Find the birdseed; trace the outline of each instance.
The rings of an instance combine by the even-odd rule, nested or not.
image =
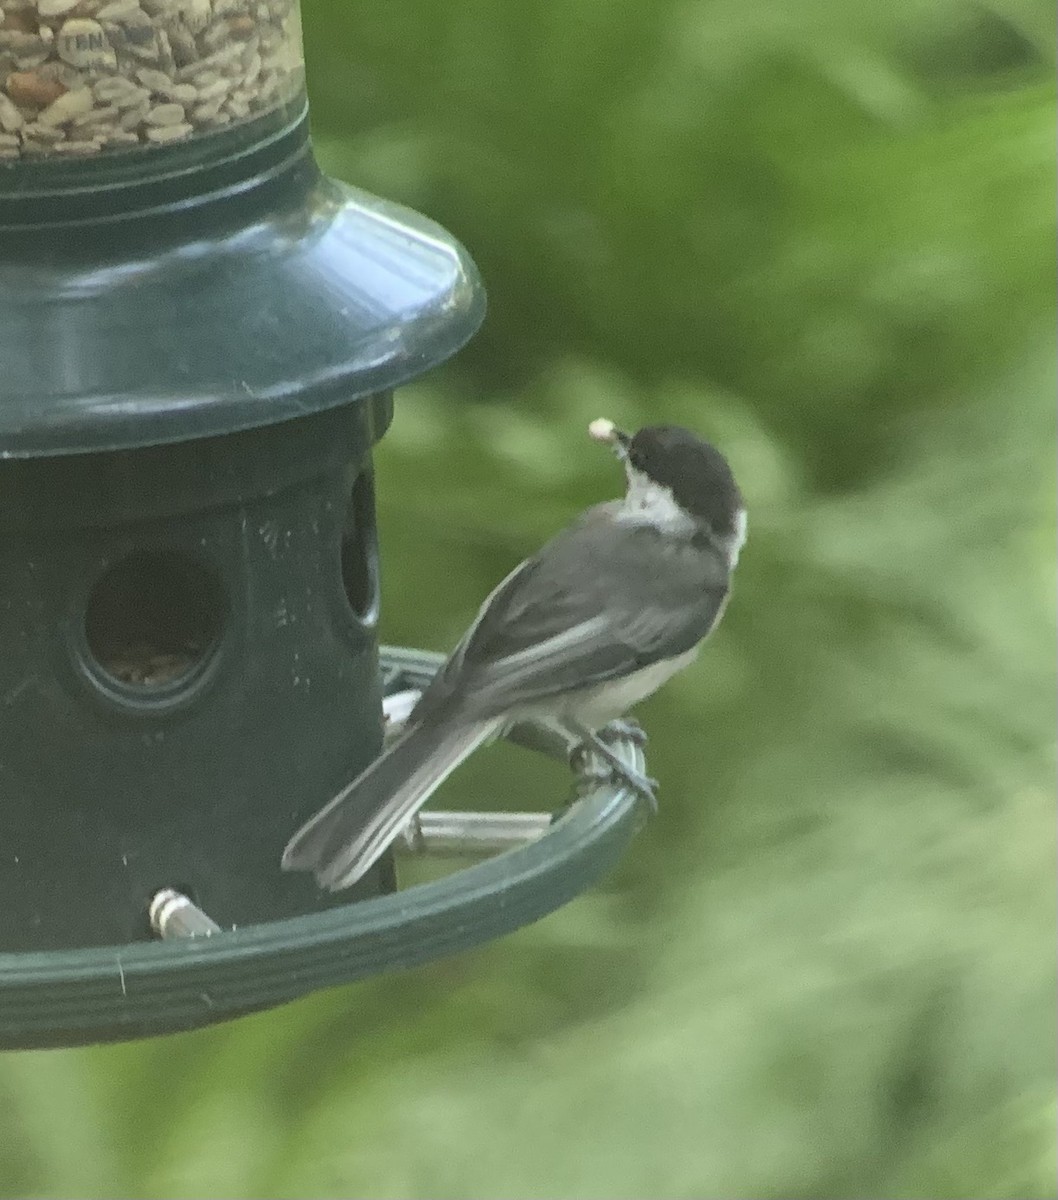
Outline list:
[[[235,123],[257,119],[295,99],[304,87],[300,18],[295,0],[0,0],[0,160],[13,161],[20,157],[81,156],[166,145],[217,132]]]

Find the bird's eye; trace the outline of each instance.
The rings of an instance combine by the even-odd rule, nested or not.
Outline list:
[[[629,449],[627,457],[629,462],[633,467],[640,468],[643,463],[643,456],[642,451],[637,447],[633,446]]]

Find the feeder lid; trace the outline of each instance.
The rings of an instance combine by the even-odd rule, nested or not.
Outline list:
[[[84,174],[80,207],[66,208],[81,220],[56,220],[54,197],[40,193],[38,210],[28,182],[0,199],[0,427],[0,459],[124,449],[196,439],[276,423],[388,391],[448,358],[474,333],[484,314],[484,292],[467,253],[439,226],[411,211],[321,177],[311,156],[303,123],[266,147],[269,158],[249,188],[187,198],[168,206],[106,214],[98,206],[121,191],[92,185],[93,162],[76,164]],[[36,211],[49,216],[34,225]]]

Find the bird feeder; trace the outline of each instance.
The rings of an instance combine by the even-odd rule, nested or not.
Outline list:
[[[473,264],[449,235],[425,218],[322,176],[310,152],[298,13],[293,0],[1,0],[0,50],[0,1047],[67,1045],[177,1031],[291,1000],[312,990],[454,952],[517,927],[564,903],[614,861],[640,820],[634,796],[600,783],[562,815],[427,814],[406,831],[405,851],[466,844],[505,852],[433,882],[398,892],[392,854],[347,893],[321,893],[308,875],[280,871],[281,849],[296,828],[370,761],[383,743],[383,702],[424,686],[437,660],[377,646],[378,578],[371,450],[391,421],[393,389],[448,358],[475,332],[485,301]]]

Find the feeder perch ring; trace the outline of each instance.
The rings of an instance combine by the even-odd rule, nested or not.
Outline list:
[[[539,814],[427,813],[405,840],[407,849],[511,848],[443,878],[390,894],[285,919],[214,932],[209,917],[181,911],[179,892],[154,897],[156,910],[168,910],[182,935],[157,940],[59,951],[0,953],[0,1048],[33,1048],[126,1039],[184,1030],[286,1003],[314,991],[456,954],[504,935],[559,908],[587,888],[616,863],[645,819],[645,805],[629,787],[600,781],[581,791],[580,799],[554,820]],[[399,648],[381,648],[384,689],[389,694],[424,686],[444,661],[440,656]],[[565,752],[530,730],[518,730],[511,739],[554,755]],[[643,764],[640,747],[631,739],[612,748],[639,770]]]

